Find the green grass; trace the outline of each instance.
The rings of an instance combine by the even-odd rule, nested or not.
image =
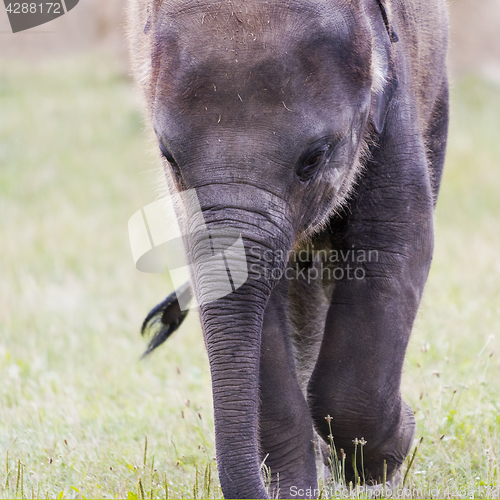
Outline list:
[[[145,361],[138,360],[146,347],[138,332],[146,312],[169,292],[170,284],[164,276],[141,274],[134,269],[128,239],[128,217],[154,199],[155,158],[143,132],[143,119],[130,82],[119,75],[110,61],[97,56],[33,66],[2,62],[0,68],[0,211],[1,215],[0,312],[0,496],[15,497],[18,459],[24,464],[24,494],[57,497],[127,497],[128,491],[137,494],[139,477],[149,497],[153,454],[156,471],[154,495],[164,495],[164,475],[166,471],[171,496],[192,496],[196,465],[202,474],[214,456],[212,411],[208,367],[200,330],[192,314],[187,327],[156,355]],[[149,444],[147,467],[143,468],[145,435]]]
[[[169,292],[171,285],[165,276],[140,274],[134,268],[128,244],[127,220],[137,210],[155,199],[156,157],[143,129],[143,120],[134,90],[109,59],[97,55],[33,64],[0,61],[0,317],[0,496],[4,498],[26,497],[105,498],[165,497],[165,479],[170,498],[207,495],[220,496],[214,460],[213,419],[208,366],[198,320],[192,314],[180,332],[146,362],[139,359],[145,345],[138,332],[146,312]],[[500,402],[498,391],[500,365],[497,333],[500,316],[499,198],[500,172],[500,88],[471,77],[456,83],[453,92],[453,113],[448,160],[436,216],[436,249],[433,267],[405,365],[403,393],[416,412],[418,449],[406,485],[422,489],[411,496],[429,497],[433,488],[440,488],[438,497],[472,487],[476,497],[488,495],[478,486],[498,485]]]
[[[499,330],[500,316],[500,234],[499,230],[500,202],[498,191],[500,184],[500,88],[468,76],[454,85],[452,95],[452,115],[448,154],[436,217],[436,244],[434,260],[422,306],[407,357],[403,387],[404,394],[415,411],[418,424],[417,438],[424,437],[416,456],[411,475],[415,485],[429,489],[433,487],[455,491],[465,488],[479,496],[479,487],[499,486],[498,460],[500,452],[500,376],[499,339],[495,337]]]

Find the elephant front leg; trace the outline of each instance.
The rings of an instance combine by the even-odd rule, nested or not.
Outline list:
[[[313,426],[308,406],[300,389],[296,373],[290,337],[290,328],[287,316],[285,284],[281,284],[275,289],[267,306],[264,319],[261,348],[259,389],[260,393],[259,422],[259,432],[261,457],[270,473],[270,498],[309,498],[318,496],[315,457]]]
[[[406,142],[414,148],[407,153],[401,147],[405,142],[397,135],[388,133],[384,139],[384,151],[376,151],[359,184],[359,190],[345,218],[334,225],[333,230],[345,260],[335,276],[337,280],[327,317],[324,337],[317,362],[308,386],[308,399],[316,428],[325,441],[330,433],[329,418],[337,453],[342,447],[347,454],[346,467],[347,481],[355,481],[357,471],[360,482],[377,483],[383,480],[385,462],[387,466],[387,478],[391,477],[403,462],[412,445],[415,429],[414,414],[401,397],[400,386],[404,357],[430,265],[433,245],[432,214],[433,200],[424,149],[417,139]],[[362,446],[356,443],[362,438],[367,442]],[[353,460],[355,453],[357,458],[355,468]]]
[[[331,432],[338,454],[342,448],[347,455],[345,475],[347,482],[352,481],[354,485],[359,477],[361,484],[382,483],[385,472],[389,480],[400,466],[409,452],[412,444],[415,430],[415,422],[412,410],[401,397],[400,390],[402,366],[410,330],[410,323],[403,309],[407,306],[398,303],[403,293],[400,287],[384,287],[384,293],[372,282],[363,285],[347,287],[339,286],[334,293],[334,300],[328,316],[324,342],[314,371],[308,387],[308,397],[316,428],[327,443]],[[356,455],[356,470],[353,462]]]

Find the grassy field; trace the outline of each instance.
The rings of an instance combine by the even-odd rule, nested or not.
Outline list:
[[[0,362],[0,498],[150,498],[183,497],[220,496],[214,458],[212,407],[208,367],[198,321],[192,314],[180,332],[146,362],[139,359],[145,345],[138,332],[146,312],[171,290],[166,276],[140,274],[134,268],[128,244],[127,221],[134,212],[155,199],[156,159],[143,128],[143,121],[133,88],[108,58],[96,55],[36,64],[0,61]],[[498,490],[486,490],[499,485],[500,427],[500,349],[496,335],[500,321],[500,196],[500,88],[471,77],[457,82],[453,90],[453,113],[448,160],[436,217],[436,256],[406,362],[402,393],[416,411],[418,449],[406,482],[408,496],[428,498],[498,497]]]

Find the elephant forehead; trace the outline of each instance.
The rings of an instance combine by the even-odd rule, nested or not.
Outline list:
[[[280,31],[294,31],[307,26],[312,22],[320,22],[332,29],[332,22],[338,22],[342,16],[348,16],[353,9],[353,3],[349,0],[277,0],[273,1],[257,0],[155,0],[153,7],[162,27],[173,28],[179,27],[188,32],[204,30],[214,38],[220,37],[221,31],[229,35],[232,40],[241,41],[246,38],[253,40],[258,38],[262,41],[269,40]],[[342,27],[336,26],[336,30]]]
[[[255,123],[261,120],[295,121],[313,117],[321,121],[323,113],[331,118],[338,111],[348,112],[350,108],[358,109],[364,105],[370,89],[370,64],[359,59],[359,52],[350,51],[339,44],[335,45],[329,36],[317,34],[278,54],[273,51],[245,49],[227,56],[210,53],[207,57],[187,64],[180,63],[172,73],[168,64],[159,73],[156,86],[154,113],[157,117],[170,117],[176,121],[188,120],[195,117],[201,126],[204,121],[217,122]]]
[[[172,95],[181,95],[186,98],[201,94],[203,89],[217,92],[217,85],[220,90],[254,86],[270,95],[274,92],[274,101],[281,105],[279,95],[283,87],[293,79],[312,84],[317,80],[317,87],[325,87],[327,82],[331,80],[332,69],[352,80],[368,79],[371,56],[369,39],[361,33],[351,2],[281,2],[247,1],[238,6],[233,2],[203,1],[189,4],[177,9],[172,8],[176,2],[167,2],[157,19],[153,57],[153,65],[159,78],[155,90]]]
[[[247,130],[251,127],[271,128],[276,131],[286,128],[290,134],[308,127],[321,129],[334,119],[336,130],[343,130],[352,118],[353,110],[364,108],[370,87],[371,47],[368,28],[358,21],[351,2],[340,0],[336,2],[245,2],[235,6],[235,2],[192,2],[176,9],[165,7],[157,18],[153,59],[156,77],[153,119],[156,130],[165,137],[201,135],[208,130],[231,128]],[[316,129],[309,132],[315,136]]]

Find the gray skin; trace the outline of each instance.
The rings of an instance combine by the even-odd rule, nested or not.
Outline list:
[[[413,1],[341,0],[197,0],[131,0],[130,15],[131,48],[137,77],[161,151],[170,191],[196,190],[208,230],[231,227],[243,236],[250,275],[245,284],[228,296],[200,306],[199,311],[211,369],[218,473],[225,498],[268,498],[269,494],[286,498],[296,491],[317,488],[314,430],[326,443],[331,429],[337,450],[345,450],[348,481],[353,479],[354,438],[364,438],[364,475],[368,483],[380,483],[386,461],[388,479],[395,473],[412,447],[415,425],[413,412],[401,397],[400,386],[404,356],[429,269],[433,248],[433,215],[444,159],[448,120],[448,89],[446,69],[447,17],[444,0]],[[376,259],[355,264],[364,271],[364,279],[307,279],[295,270],[317,268],[321,264],[310,248],[377,252]],[[209,292],[212,277],[201,269],[202,247],[188,218],[186,243],[192,263],[192,291],[199,301]],[[164,340],[185,317],[172,297],[151,312],[145,324],[160,323]],[[259,465],[264,458],[273,475],[269,492],[264,485]],[[279,258],[293,249],[305,251],[306,258]],[[287,268],[294,279],[278,278]],[[347,270],[348,262],[334,264]]]

